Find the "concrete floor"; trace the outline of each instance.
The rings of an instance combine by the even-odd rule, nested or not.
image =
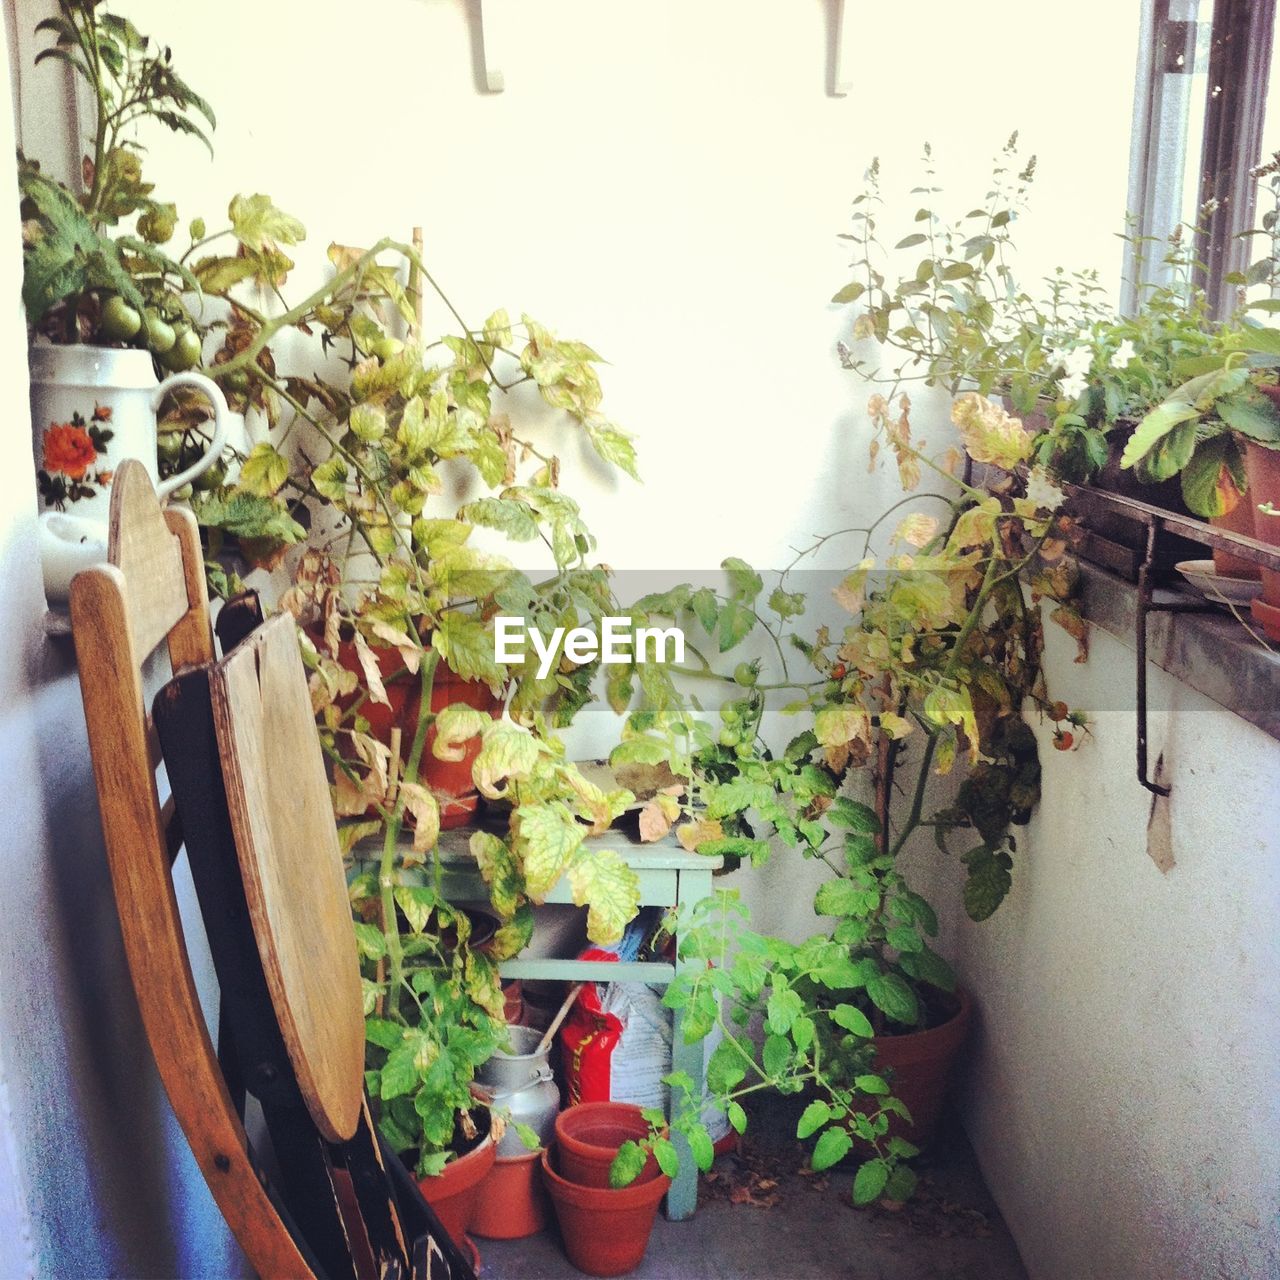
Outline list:
[[[922,1181],[914,1201],[898,1212],[851,1207],[851,1172],[839,1170],[817,1177],[805,1172],[789,1106],[776,1101],[765,1114],[753,1115],[741,1155],[720,1157],[710,1177],[701,1179],[698,1214],[689,1222],[671,1223],[659,1215],[644,1261],[631,1275],[648,1280],[1027,1280],[1017,1249],[983,1183],[971,1150],[958,1126],[948,1126],[916,1164]],[[566,1260],[555,1228],[521,1241],[479,1240],[482,1280],[569,1280],[582,1274]]]

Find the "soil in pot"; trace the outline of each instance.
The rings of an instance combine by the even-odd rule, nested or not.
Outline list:
[[[651,1175],[647,1168],[633,1184],[620,1190],[579,1185],[566,1179],[554,1166],[552,1151],[543,1151],[541,1158],[543,1177],[558,1220],[566,1254],[574,1266],[590,1275],[605,1277],[621,1275],[633,1270],[643,1259],[659,1205],[670,1184],[670,1179],[655,1170]]]
[[[549,1220],[550,1208],[541,1167],[542,1148],[517,1155],[497,1158],[480,1187],[477,1206],[469,1229],[476,1235],[484,1238],[501,1239],[524,1238],[543,1230]]]
[[[556,1117],[555,1128],[559,1165],[563,1177],[578,1185],[597,1188],[609,1188],[609,1169],[622,1144],[629,1140],[640,1141],[649,1135],[650,1129],[638,1105],[615,1102],[589,1102],[568,1107]],[[651,1154],[638,1180],[653,1177],[659,1168]]]
[[[489,1131],[488,1111],[481,1108],[473,1111],[483,1135],[474,1140],[469,1150],[451,1160],[441,1174],[418,1179],[419,1188],[454,1242],[465,1251],[467,1247],[465,1238],[477,1208],[483,1182],[495,1163],[496,1146]]]
[[[932,1135],[941,1112],[955,1059],[968,1031],[972,1006],[968,994],[957,987],[950,1017],[925,1030],[901,1035],[881,1035],[874,1038],[876,1071],[888,1077],[892,1093],[906,1104],[912,1116],[912,1124],[892,1117],[890,1132],[920,1146]]]
[[[400,728],[402,749],[406,755],[415,735],[420,699],[419,677],[406,671],[399,651],[383,646],[370,646],[376,659],[390,706],[364,699],[359,712],[367,719],[372,737],[389,746],[392,728]],[[472,766],[481,746],[478,738],[464,745],[461,761],[437,760],[433,752],[434,730],[429,728],[420,766],[421,779],[436,795],[440,808],[440,828],[449,829],[466,824],[477,811],[479,800],[472,778]],[[431,706],[435,714],[454,703],[462,703],[493,716],[501,705],[485,684],[462,679],[440,662],[437,666],[432,685]],[[354,644],[343,638],[338,645],[337,661],[356,674],[363,684],[362,670]],[[346,711],[357,695],[336,700],[340,709]],[[322,647],[323,637],[310,630],[312,640]]]
[[[1268,504],[1280,511],[1280,450],[1267,449],[1249,440],[1246,444],[1246,466],[1249,483],[1250,509],[1254,536],[1260,541],[1280,546],[1280,515],[1269,515],[1259,510],[1258,506]],[[1253,615],[1271,640],[1280,642],[1280,572],[1262,569],[1262,595],[1252,602]]]

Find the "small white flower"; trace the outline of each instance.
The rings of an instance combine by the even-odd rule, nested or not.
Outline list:
[[[1065,373],[1070,377],[1076,377],[1085,378],[1090,371],[1093,361],[1093,353],[1088,347],[1080,347],[1072,350],[1063,357],[1062,363]]]
[[[1040,509],[1055,510],[1065,501],[1065,493],[1051,481],[1045,468],[1038,465],[1029,470],[1026,485],[1026,497]]]
[[[1125,368],[1130,362],[1136,358],[1136,350],[1131,340],[1125,339],[1119,346],[1111,359],[1111,365],[1115,368]]]
[[[1068,373],[1060,379],[1059,386],[1062,396],[1069,400],[1076,400],[1086,390],[1088,383],[1084,373]]]

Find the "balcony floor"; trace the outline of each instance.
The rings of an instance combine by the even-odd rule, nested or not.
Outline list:
[[[779,1100],[752,1115],[743,1156],[720,1157],[710,1179],[701,1179],[698,1214],[690,1222],[670,1223],[660,1215],[642,1265],[630,1275],[645,1280],[958,1280],[1027,1280],[1017,1249],[982,1180],[973,1153],[957,1123],[948,1125],[916,1164],[922,1180],[913,1202],[901,1211],[855,1210],[851,1203],[852,1173],[841,1170],[822,1176],[804,1175],[799,1146],[793,1139],[795,1110]],[[518,1241],[479,1240],[483,1280],[555,1280],[582,1275],[565,1259],[555,1227],[539,1235]]]

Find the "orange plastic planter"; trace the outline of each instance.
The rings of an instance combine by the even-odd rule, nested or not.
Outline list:
[[[551,1152],[543,1151],[541,1159],[542,1172],[554,1208],[568,1259],[580,1270],[597,1277],[619,1276],[634,1269],[643,1260],[660,1201],[670,1186],[670,1179],[664,1175],[649,1176],[647,1168],[634,1183],[620,1190],[579,1185],[565,1179],[552,1167]]]
[[[519,1239],[535,1234],[546,1226],[550,1210],[541,1167],[541,1149],[514,1156],[497,1158],[479,1189],[478,1201],[470,1229],[477,1236],[495,1239]]]
[[[570,1106],[558,1114],[555,1124],[555,1133],[559,1149],[559,1169],[568,1181],[587,1187],[609,1188],[609,1168],[623,1143],[629,1140],[641,1141],[651,1132],[637,1105],[615,1102],[591,1102]],[[656,1162],[651,1154],[638,1181],[652,1177],[658,1171]]]
[[[482,1183],[495,1163],[496,1147],[491,1136],[486,1136],[483,1142],[472,1151],[446,1165],[442,1174],[419,1179],[419,1188],[450,1236],[460,1248],[466,1249],[465,1235],[470,1229],[479,1201]]]

